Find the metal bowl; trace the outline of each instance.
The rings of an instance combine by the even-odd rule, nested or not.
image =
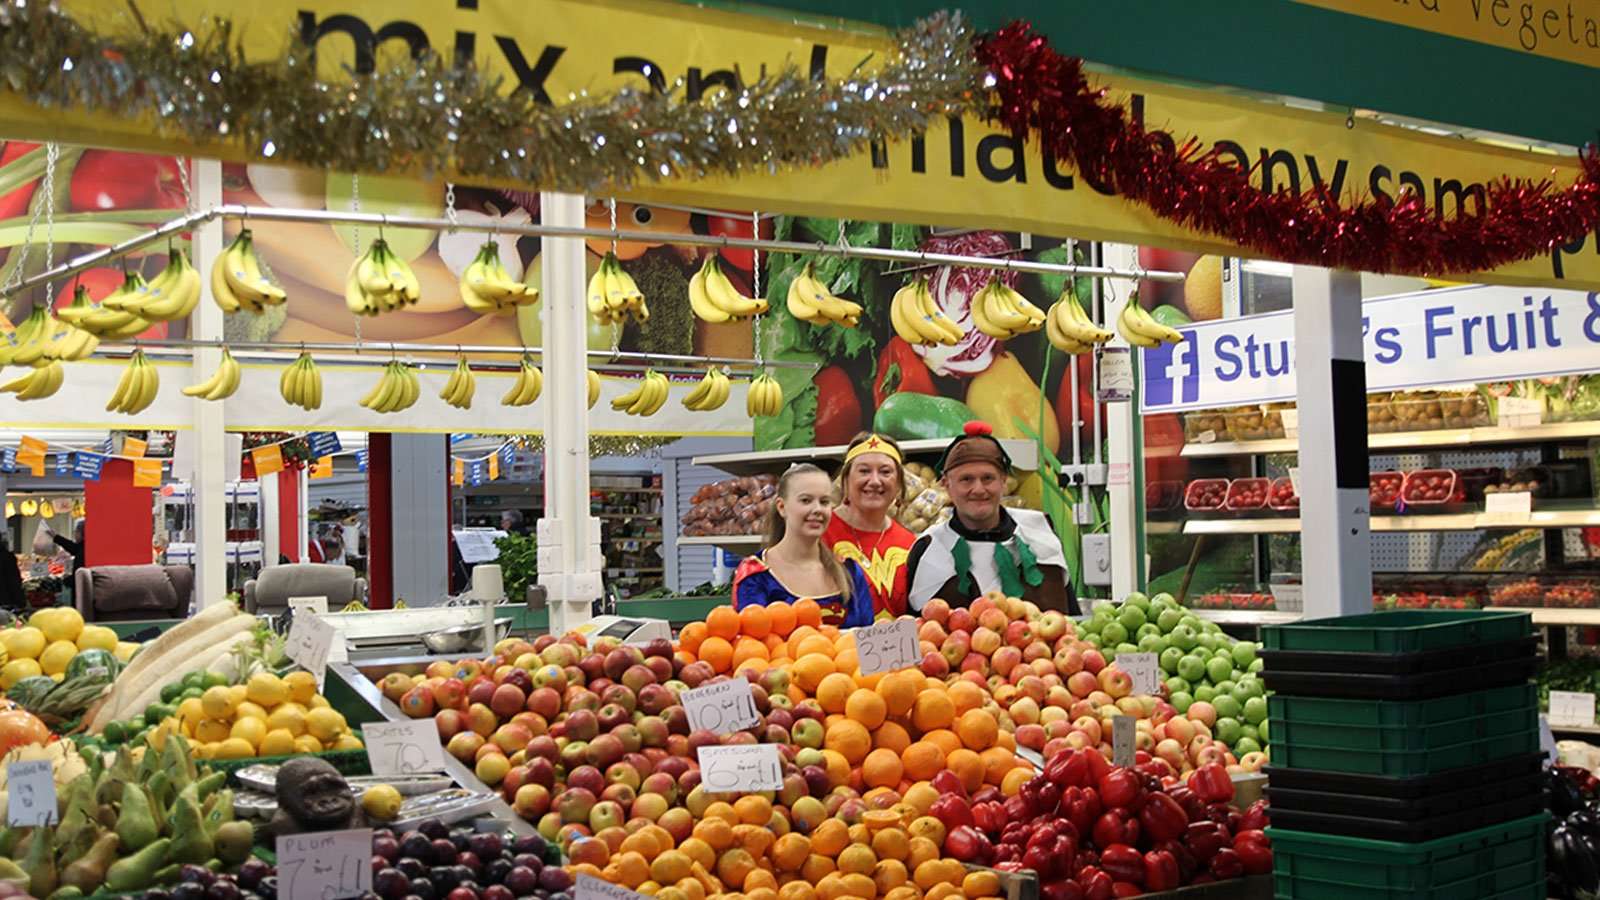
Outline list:
[[[422,634],[421,642],[433,654],[450,654],[471,651],[482,651],[488,649],[481,646],[483,629],[481,624],[469,624]],[[495,641],[498,642],[509,634],[513,619],[508,617],[498,619],[494,621]]]

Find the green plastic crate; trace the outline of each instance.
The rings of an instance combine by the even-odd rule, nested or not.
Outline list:
[[[1352,749],[1347,738],[1339,737],[1341,745],[1333,746],[1302,743],[1288,738],[1275,721],[1271,724],[1273,766],[1355,774],[1406,777],[1429,775],[1453,769],[1489,763],[1501,759],[1534,752],[1539,749],[1539,733],[1535,726],[1513,734],[1500,735],[1418,750]]]
[[[1269,719],[1275,748],[1282,743],[1305,746],[1344,748],[1371,751],[1414,751],[1435,749],[1482,739],[1537,731],[1537,686],[1529,683],[1420,701],[1373,701],[1291,696],[1277,693],[1268,697]]]
[[[1261,629],[1264,647],[1269,650],[1402,653],[1411,653],[1477,644],[1516,640],[1533,634],[1531,614],[1524,612],[1498,612],[1443,610],[1399,610],[1393,611],[1307,621],[1284,625],[1266,626]]]

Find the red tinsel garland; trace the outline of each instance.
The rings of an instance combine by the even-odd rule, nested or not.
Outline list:
[[[1583,172],[1572,186],[1557,192],[1551,183],[1502,178],[1485,185],[1486,209],[1442,218],[1422,198],[1408,192],[1394,201],[1382,196],[1344,208],[1325,186],[1298,195],[1283,190],[1268,195],[1250,184],[1249,175],[1191,138],[1179,147],[1168,135],[1143,129],[1122,107],[1105,101],[1106,90],[1090,87],[1080,60],[1059,54],[1026,23],[1017,22],[978,40],[976,57],[991,73],[1000,105],[989,116],[1021,137],[1035,130],[1058,159],[1070,160],[1085,178],[1114,187],[1121,195],[1188,229],[1220,236],[1267,257],[1290,262],[1362,271],[1427,275],[1484,271],[1533,257],[1581,237],[1600,223],[1600,155],[1592,144],[1579,155]]]

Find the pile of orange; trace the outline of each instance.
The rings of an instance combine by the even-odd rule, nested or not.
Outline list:
[[[719,674],[727,674],[752,668],[760,673],[775,664],[787,665],[794,657],[791,651],[791,636],[801,632],[806,636],[817,634],[821,624],[821,608],[814,600],[802,599],[793,604],[775,604],[768,606],[750,606],[738,611],[727,605],[715,607],[704,622],[694,622],[684,626],[680,633],[677,654],[686,663],[705,661]],[[837,636],[837,628],[827,629]]]

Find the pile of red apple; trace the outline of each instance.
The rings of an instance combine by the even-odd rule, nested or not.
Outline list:
[[[1264,831],[1268,817],[1266,801],[1258,801],[1242,812],[1231,805],[1235,793],[1229,774],[1220,764],[1203,765],[1184,780],[1160,772],[1146,757],[1130,768],[1112,767],[1099,752],[1073,749],[1050,757],[1042,774],[1025,783],[1016,795],[1006,798],[967,795],[959,779],[936,776],[933,783],[942,793],[929,812],[946,824],[945,854],[974,864],[991,865],[1003,871],[1033,870],[1039,877],[1043,900],[1106,900],[1271,872],[1274,864],[1269,840]]]

